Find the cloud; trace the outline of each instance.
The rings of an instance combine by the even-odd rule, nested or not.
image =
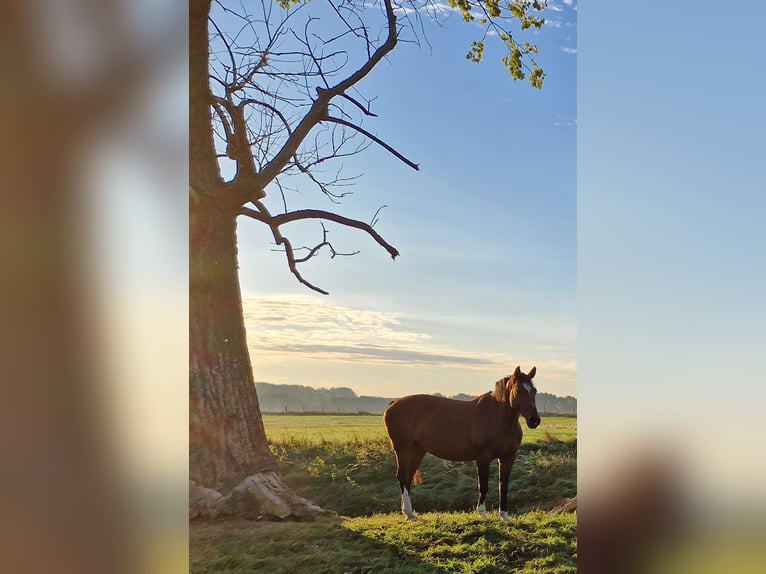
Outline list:
[[[343,343],[363,339],[371,343],[382,344],[409,344],[430,339],[428,335],[405,328],[402,324],[401,314],[353,308],[332,303],[306,295],[294,296],[255,296],[243,297],[243,308],[246,327],[257,338],[268,338],[269,341],[287,344],[300,338],[326,344]]]
[[[576,54],[578,50],[576,49],[578,48],[565,47],[561,47],[561,50],[566,53],[571,54]]]
[[[489,358],[455,354],[455,353],[420,350],[372,345],[334,345],[294,343],[277,347],[261,346],[259,349],[291,354],[296,353],[305,358],[315,357],[323,360],[329,358],[339,361],[351,361],[363,360],[373,363],[381,362],[391,364],[402,363],[410,365],[414,364],[478,366],[494,366],[497,362]]]
[[[399,313],[366,310],[326,302],[311,296],[243,296],[243,310],[250,351],[260,355],[267,354],[273,359],[283,356],[294,357],[298,355],[303,359],[346,361],[362,361],[370,363],[393,363],[476,366],[489,366],[497,364],[502,358],[486,354],[465,353],[442,348],[434,344],[432,336],[417,329]]]
[[[556,115],[554,122],[554,126],[565,126],[569,127],[571,126],[575,126],[577,122],[576,118],[571,117],[562,115]]]
[[[546,381],[548,391],[563,395],[574,394],[577,360],[556,346],[527,341],[528,333],[517,343],[510,346],[519,356],[512,356],[496,349],[488,351],[480,338],[487,334],[467,329],[472,333],[467,339],[456,344],[443,342],[455,331],[455,323],[432,317],[419,318],[401,313],[341,305],[313,295],[243,296],[243,312],[251,356],[262,380],[285,382],[312,379],[315,384],[348,384],[360,393],[384,384],[402,386],[388,390],[392,395],[410,392],[413,385],[434,384],[433,390],[447,389],[451,392],[480,392],[473,387],[507,374],[519,363],[535,364]]]
[[[423,6],[415,6],[414,4],[409,6],[400,5],[394,5],[393,9],[396,14],[402,14],[406,15],[418,13],[424,13],[429,15],[446,14],[457,11],[457,8],[452,8],[448,3],[434,2]],[[379,9],[379,5],[375,3],[371,3],[367,2],[364,7]]]

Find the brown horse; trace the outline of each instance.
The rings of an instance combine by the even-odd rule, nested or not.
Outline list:
[[[391,402],[384,413],[385,425],[396,456],[397,474],[401,492],[401,507],[408,520],[416,519],[412,509],[410,490],[414,478],[417,485],[419,465],[427,452],[440,458],[455,461],[475,460],[477,464],[480,492],[477,511],[486,517],[485,502],[488,486],[490,460],[499,459],[500,516],[507,521],[507,500],[508,480],[522,437],[522,430],[518,418],[523,416],[529,428],[534,429],[541,423],[535,404],[536,390],[531,382],[537,371],[534,366],[526,375],[517,367],[513,375],[497,381],[494,392],[488,392],[469,402],[428,395],[410,395]]]

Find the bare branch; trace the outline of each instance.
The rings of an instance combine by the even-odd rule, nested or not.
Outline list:
[[[289,269],[301,283],[313,290],[324,294],[328,293],[305,279],[298,270],[297,265],[310,259],[318,253],[321,248],[326,246],[330,249],[332,258],[338,255],[353,255],[359,252],[345,253],[338,252],[327,239],[327,230],[322,223],[323,235],[323,240],[313,248],[304,248],[309,250],[308,255],[296,259],[292,244],[282,233],[280,227],[285,224],[296,221],[311,219],[317,219],[323,221],[331,221],[346,226],[362,230],[369,234],[377,243],[385,248],[394,260],[399,254],[398,250],[389,244],[373,229],[372,225],[342,216],[335,213],[321,210],[302,210],[285,213],[273,216],[261,201],[257,200],[252,202],[256,209],[245,207],[240,208],[240,214],[267,224],[270,228],[276,244],[284,246]],[[372,222],[377,222],[377,215],[382,208],[378,208]]]
[[[231,61],[233,81],[236,81],[237,75],[237,67],[235,59],[230,45],[225,36],[218,26],[214,19],[208,17],[208,21],[214,26],[226,48],[229,55]]]
[[[265,188],[282,170],[284,166],[295,154],[298,148],[313,127],[328,116],[327,109],[331,99],[352,87],[370,73],[375,66],[396,46],[397,39],[396,32],[396,19],[391,0],[384,0],[387,18],[388,34],[385,42],[379,46],[368,60],[357,70],[345,79],[329,89],[316,88],[317,98],[313,102],[309,111],[298,125],[280,150],[274,157],[262,170],[260,174],[261,180],[260,187]]]
[[[346,226],[362,230],[369,234],[376,242],[387,250],[394,260],[399,254],[398,250],[389,244],[367,223],[345,217],[335,213],[322,210],[307,209],[295,211],[273,216],[274,223],[278,226],[291,222],[308,219],[320,219],[334,222]]]
[[[242,207],[241,213],[248,216],[268,224],[272,232],[276,244],[284,246],[289,269],[299,281],[307,287],[324,295],[328,295],[328,292],[314,285],[305,279],[298,270],[293,248],[291,242],[281,234],[278,224],[275,224],[267,208],[259,201],[255,201],[254,203],[258,209],[258,211]]]
[[[304,247],[300,249],[308,250],[308,254],[303,257],[295,259],[296,263],[302,263],[307,261],[316,255],[320,251],[322,247],[328,247],[331,253],[331,259],[337,256],[352,256],[360,253],[360,251],[355,251],[347,253],[338,252],[334,247],[327,239],[328,232],[324,224],[320,222],[323,232],[323,238],[321,242],[312,248]]]
[[[297,265],[292,246],[289,240],[280,235],[282,244],[284,245],[289,267],[291,271],[296,277],[300,283],[315,291],[325,295],[329,295],[329,292],[318,287],[306,280],[297,269]]]
[[[394,11],[391,0],[384,0],[387,20],[388,34],[386,41],[377,49],[363,66],[353,74],[330,89],[334,96],[344,92],[348,89],[353,86],[370,73],[379,62],[391,51],[395,48],[397,42],[396,25],[397,20]]]
[[[370,112],[369,106],[365,107],[358,101],[347,94],[343,93],[341,96],[349,101],[362,111],[365,115],[373,117],[378,117],[377,114]]]
[[[277,115],[284,125],[286,129],[288,134],[293,134],[288,121],[281,111],[274,106],[265,102],[259,100],[251,99],[247,99],[240,102],[244,105],[253,104],[261,106],[269,110],[276,115]]]
[[[370,226],[373,227],[376,225],[379,220],[378,217],[379,214],[382,210],[383,209],[387,207],[387,205],[381,205],[376,211],[371,221]]]
[[[273,230],[285,224],[296,221],[310,219],[316,219],[330,221],[349,227],[359,229],[367,233],[380,245],[386,249],[393,259],[400,255],[399,251],[384,240],[370,224],[360,221],[348,218],[332,212],[311,209],[294,211],[272,216],[260,200],[252,202],[259,209],[255,210],[245,207],[241,208],[240,213],[269,225]]]
[[[414,169],[419,171],[419,166],[401,154],[392,147],[361,127],[340,118],[327,117],[322,120],[343,125],[351,128],[361,133],[370,139],[374,141],[408,165]]]

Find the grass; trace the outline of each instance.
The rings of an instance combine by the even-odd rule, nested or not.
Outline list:
[[[270,440],[278,443],[294,439],[306,442],[338,441],[343,442],[386,437],[382,415],[322,415],[264,414],[263,419],[267,434]]]
[[[502,522],[496,513],[482,520],[473,510],[478,496],[475,464],[444,461],[427,454],[421,467],[424,483],[413,488],[412,501],[420,520],[408,524],[399,511],[400,496],[395,476],[395,462],[380,415],[264,415],[266,431],[285,483],[299,494],[338,514],[307,523],[248,522],[243,520],[192,523],[190,531],[191,571],[196,574],[261,572],[278,573],[425,573],[576,572],[576,519],[574,515],[554,515],[547,512],[560,498],[576,495],[576,417],[543,417],[543,424],[533,431],[525,428],[524,440],[512,472],[509,493],[510,521]],[[492,463],[487,508],[497,510],[497,463]]]
[[[267,434],[270,440],[277,443],[294,440],[306,443],[315,442],[337,441],[344,442],[387,437],[382,415],[330,415],[264,414],[263,419]],[[563,441],[571,441],[576,439],[576,418],[571,416],[542,415],[542,424],[536,429],[528,429],[522,421],[525,442],[538,442],[550,436]]]
[[[401,515],[377,515],[361,518],[328,518],[306,523],[270,523],[229,520],[224,522],[193,524],[190,533],[190,571],[196,574],[266,572],[275,574],[309,572],[315,574],[347,572],[357,574],[476,573],[489,574],[514,572],[563,574],[576,572],[575,516],[571,515],[551,515],[542,511],[514,516],[506,523],[495,517],[483,519],[472,513],[424,513],[416,523],[406,523]]]

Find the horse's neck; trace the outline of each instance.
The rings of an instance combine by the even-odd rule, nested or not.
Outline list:
[[[512,407],[509,405],[505,405],[504,411],[505,419],[510,425],[515,426],[518,422],[520,414],[519,409]]]

